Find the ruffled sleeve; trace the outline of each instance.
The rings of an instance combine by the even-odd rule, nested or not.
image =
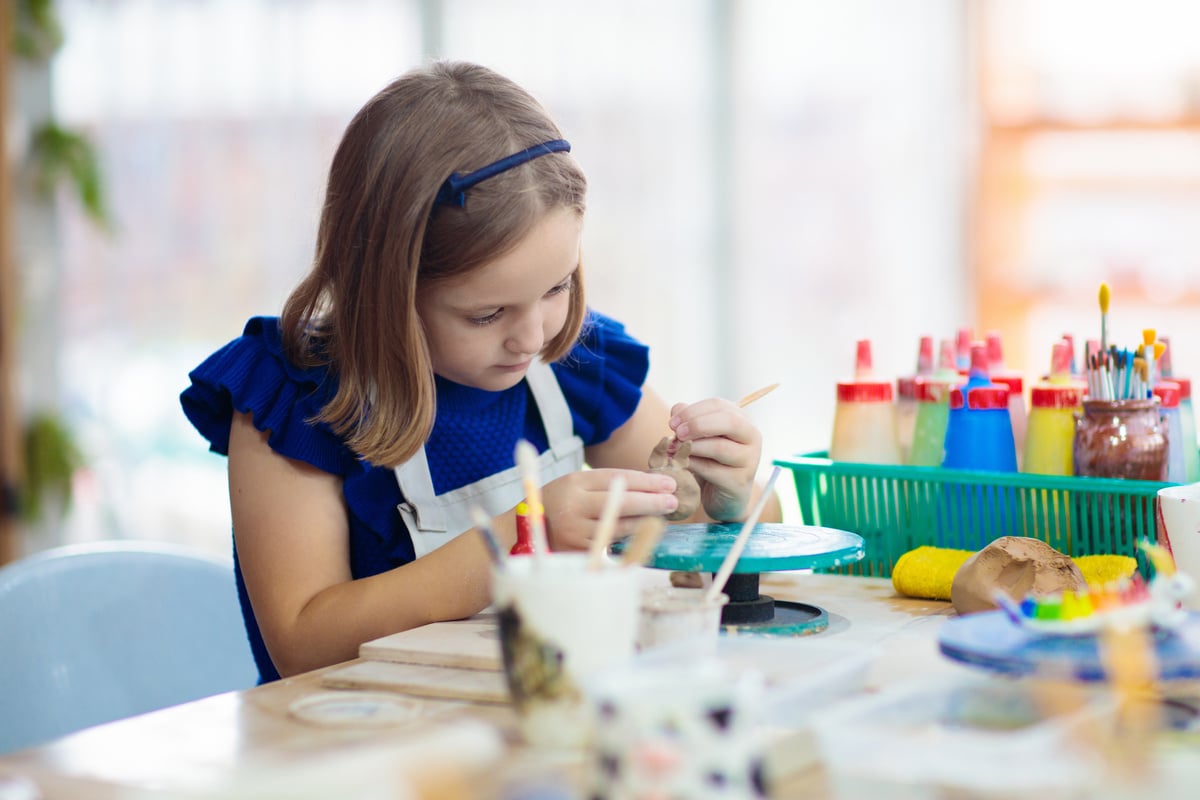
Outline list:
[[[344,475],[355,469],[358,459],[326,424],[310,422],[336,390],[335,382],[324,369],[301,369],[290,363],[283,354],[278,318],[256,316],[248,322],[242,335],[215,352],[189,374],[191,385],[182,392],[180,398],[185,415],[208,442],[212,451],[227,456],[231,421],[234,411],[252,413],[254,426],[261,431],[270,430],[268,441],[272,449],[287,457],[302,461],[330,473]]]
[[[606,441],[612,433],[632,416],[641,399],[642,389],[649,367],[648,348],[629,335],[622,324],[597,312],[589,310],[579,342],[565,358],[552,366],[572,413],[575,431],[588,446]]]

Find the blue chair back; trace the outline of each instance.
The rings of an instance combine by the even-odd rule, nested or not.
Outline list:
[[[32,555],[0,568],[0,753],[32,746],[83,728],[215,694],[254,686],[258,677],[240,611],[231,559],[216,559],[188,548],[151,542],[113,541],[60,547]]]

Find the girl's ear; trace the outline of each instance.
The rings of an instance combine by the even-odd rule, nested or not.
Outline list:
[[[669,437],[663,437],[660,441],[654,448],[649,458],[648,465],[650,469],[662,469],[668,465],[667,451],[670,441]]]

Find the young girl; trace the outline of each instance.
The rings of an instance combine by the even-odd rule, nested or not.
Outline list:
[[[363,641],[424,624],[469,616],[489,604],[489,559],[480,535],[468,535],[472,505],[488,511],[504,547],[516,541],[514,509],[524,493],[513,450],[522,437],[537,446],[548,537],[552,549],[586,549],[614,475],[627,480],[618,535],[627,533],[640,516],[670,514],[676,507],[673,478],[644,472],[653,445],[668,431],[692,445],[690,465],[703,490],[698,520],[737,521],[752,506],[761,435],[736,404],[718,398],[668,407],[645,386],[648,352],[615,321],[585,308],[580,248],[586,181],[555,124],[524,90],[486,68],[465,63],[440,63],[410,72],[373,97],[350,122],[332,162],[312,270],[291,294],[279,318],[251,318],[241,335],[195,368],[181,399],[186,415],[217,452],[228,455],[235,558],[241,604],[263,681],[350,659]],[[778,519],[777,504],[763,518]]]

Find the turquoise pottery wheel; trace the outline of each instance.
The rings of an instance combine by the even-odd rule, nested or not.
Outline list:
[[[721,614],[725,631],[740,633],[795,636],[816,633],[828,627],[828,616],[822,608],[807,604],[776,600],[759,592],[759,575],[764,572],[830,568],[859,560],[864,556],[863,538],[857,534],[832,528],[759,522],[753,529],[725,587],[729,600]],[[740,523],[699,523],[669,526],[648,562],[649,567],[682,572],[717,572],[743,527]],[[619,554],[624,548],[624,542],[617,542],[612,549]]]
[[[774,523],[759,523],[753,529],[733,572],[738,574],[810,569],[825,569],[860,560],[864,554],[863,538],[857,534],[832,528]],[[677,571],[716,572],[729,551],[742,527],[740,523],[699,523],[669,526],[647,565],[657,568]]]

